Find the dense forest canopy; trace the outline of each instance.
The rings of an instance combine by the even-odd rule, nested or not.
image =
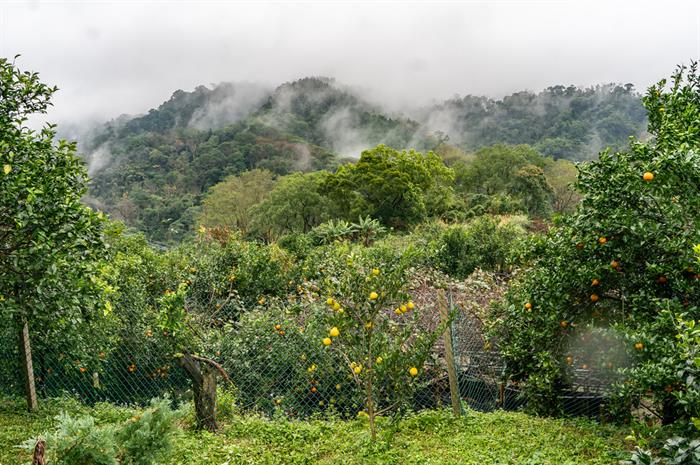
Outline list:
[[[145,232],[152,241],[170,243],[192,232],[208,189],[230,176],[254,169],[267,170],[276,177],[298,172],[332,170],[358,157],[363,150],[382,144],[400,150],[433,151],[456,170],[460,202],[483,204],[483,186],[474,190],[468,173],[478,171],[480,149],[499,143],[529,145],[538,157],[547,156],[537,163],[519,163],[521,190],[539,184],[540,197],[547,198],[554,187],[542,185],[540,177],[564,191],[573,171],[562,164],[550,166],[551,158],[574,161],[592,159],[600,148],[624,146],[630,136],[642,136],[646,118],[641,99],[632,86],[606,85],[588,88],[555,86],[538,93],[519,92],[498,100],[483,97],[467,96],[411,112],[412,117],[394,114],[327,78],[310,78],[286,83],[273,90],[253,84],[222,84],[209,88],[201,85],[191,92],[177,90],[169,100],[142,116],[122,116],[80,138],[80,147],[88,161],[92,182],[86,202]],[[511,201],[519,183],[503,180],[509,187],[497,190],[505,209],[532,211],[532,206],[523,206],[524,199]],[[566,174],[564,183],[552,173]],[[556,212],[567,206],[552,205]],[[560,194],[557,201],[567,203]]]

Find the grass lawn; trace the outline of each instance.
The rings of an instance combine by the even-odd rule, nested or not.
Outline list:
[[[525,465],[615,464],[627,455],[623,442],[626,431],[582,421],[537,418],[522,413],[500,412],[487,414],[470,411],[464,419],[453,419],[448,411],[429,411],[412,416],[402,422],[390,446],[384,441],[370,445],[365,420],[345,421],[336,420],[302,421],[268,420],[252,417],[229,417],[222,421],[222,432],[216,435],[192,431],[188,424],[184,424],[169,465],[184,464],[336,464],[350,465],[359,464],[502,464]],[[66,400],[45,402],[40,411],[32,414],[24,412],[20,401],[0,400],[0,465],[23,464],[29,459],[14,446],[51,428],[55,422],[53,416],[63,410],[75,413],[90,413],[102,424],[124,421],[132,416],[132,410],[100,405],[90,409]]]

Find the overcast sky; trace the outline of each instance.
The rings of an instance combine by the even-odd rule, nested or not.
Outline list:
[[[459,94],[481,94],[496,97],[518,90],[539,90],[553,84],[589,85],[608,82],[633,83],[640,89],[669,74],[677,64],[700,58],[700,0],[506,1],[418,2],[312,2],[302,3],[137,1],[83,2],[0,1],[0,54],[7,57],[20,53],[19,67],[39,72],[44,80],[61,88],[49,119],[60,122],[92,118],[108,119],[123,113],[142,113],[167,99],[175,89],[192,90],[196,85],[230,81],[260,81],[274,85],[308,75],[331,76],[344,83],[366,89],[374,99],[394,104],[418,104]]]

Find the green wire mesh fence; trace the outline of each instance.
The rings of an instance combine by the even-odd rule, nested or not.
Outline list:
[[[270,415],[280,412],[290,417],[299,418],[328,413],[346,417],[355,416],[362,408],[364,396],[348,372],[346,363],[304,335],[304,328],[289,321],[278,323],[271,319],[256,323],[260,328],[241,327],[226,332],[206,356],[217,362],[229,376],[230,382],[219,381],[220,389],[230,394],[239,410]],[[68,395],[87,403],[106,402],[122,405],[143,405],[154,397],[167,395],[178,401],[192,398],[191,381],[156,330],[132,330],[123,327],[116,344],[107,352],[96,339],[93,347],[81,347],[81,354],[91,354],[90,360],[85,360],[40,334],[32,334],[34,373],[38,395],[44,398]],[[471,408],[482,411],[498,409],[516,410],[526,407],[526,400],[517,386],[503,381],[503,363],[499,355],[497,344],[484,336],[483,324],[477,313],[465,303],[459,289],[448,293],[449,304],[457,310],[451,328],[460,399]],[[560,399],[565,414],[598,417],[606,400],[610,380],[593,369],[576,369],[575,383]],[[450,402],[443,343],[441,338],[434,348],[434,362],[423,370],[422,381],[409,407],[415,410],[448,406]],[[0,328],[0,394],[22,396],[24,387],[14,327],[6,324]],[[437,297],[432,293],[416,298],[416,304],[429,307],[428,318],[437,319]]]

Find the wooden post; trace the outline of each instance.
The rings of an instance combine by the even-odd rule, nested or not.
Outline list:
[[[46,444],[44,440],[38,440],[35,447],[32,458],[32,465],[46,465],[45,450]]]
[[[28,411],[35,411],[38,407],[33,367],[31,345],[30,341],[28,323],[26,318],[22,318],[18,321],[20,326],[19,333],[19,349],[22,369],[25,382],[25,391],[27,402]]]
[[[457,417],[461,417],[461,403],[454,358],[451,331],[451,325],[449,321],[449,311],[444,289],[439,290],[439,309],[441,317],[443,323],[448,323],[444,334],[445,356],[447,367],[449,382],[451,399],[453,414]]]

